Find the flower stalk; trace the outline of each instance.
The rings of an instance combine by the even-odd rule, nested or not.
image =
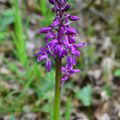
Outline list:
[[[55,86],[54,99],[54,107],[53,120],[59,120],[60,118],[60,108],[61,94],[61,74],[62,76],[61,69],[62,59],[61,58],[57,58],[56,61],[56,76],[55,80],[56,78],[55,82]]]

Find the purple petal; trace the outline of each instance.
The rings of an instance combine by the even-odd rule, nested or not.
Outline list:
[[[64,28],[62,27],[61,26],[59,36],[59,40],[62,40],[63,36],[65,32]]]
[[[72,71],[71,69],[69,73],[71,74],[78,73],[81,71],[78,69],[72,69]]]
[[[70,44],[72,44],[76,42],[75,37],[71,36],[70,35],[69,40]]]
[[[67,64],[70,65],[76,65],[76,60],[74,56],[68,56],[67,59]]]
[[[62,5],[66,0],[56,0],[58,3]]]
[[[71,54],[76,56],[79,57],[80,56],[80,52],[77,50],[76,50],[75,46],[71,46],[70,49]]]
[[[48,33],[45,38],[45,40],[47,43],[49,38],[54,38],[55,37],[54,34],[50,33]]]
[[[55,20],[51,25],[53,27],[55,27],[59,25],[60,23],[60,21],[59,20]]]
[[[65,67],[62,67],[62,73],[65,73],[67,71]]]
[[[68,56],[67,59],[67,64],[70,65],[71,65],[71,56]]]
[[[56,7],[54,7],[53,6],[52,11],[56,13],[57,11]]]
[[[64,38],[63,44],[68,48],[70,46],[67,34]]]
[[[76,65],[77,62],[76,61],[75,57],[73,55],[72,57],[72,64],[75,65]]]
[[[70,25],[72,22],[66,22],[65,25],[66,26]]]
[[[77,16],[70,15],[69,18],[70,20],[74,21],[78,21],[80,18]]]
[[[38,56],[37,60],[39,61],[37,62],[40,62],[44,60],[49,56],[45,55],[42,55],[44,56]]]
[[[80,52],[77,50],[76,49],[75,54],[78,58],[80,56]]]
[[[68,56],[67,55],[68,53],[66,49],[62,48],[60,52],[59,58],[60,57]]]
[[[54,55],[56,55],[60,57],[60,53],[62,48],[62,45],[57,45],[54,50]]]
[[[85,42],[81,42],[77,44],[74,44],[74,45],[76,48],[85,46],[87,44]]]
[[[64,81],[66,81],[68,79],[69,75],[70,74],[67,74],[63,76],[61,80]]]
[[[76,73],[79,73],[81,71],[78,69],[74,69],[75,74]]]
[[[41,47],[39,53],[40,54],[42,55],[46,54],[46,47]]]
[[[51,27],[44,27],[46,28],[42,28],[37,32],[40,33],[48,33],[51,29]]]
[[[70,49],[71,54],[75,54],[76,50],[74,46],[71,46]]]
[[[58,40],[56,39],[51,40],[48,44],[49,46],[49,47],[53,48],[54,47],[58,44]]]
[[[52,4],[54,4],[54,0],[50,0],[48,1]]]
[[[46,64],[46,68],[48,72],[50,72],[52,63],[51,60],[47,59]]]
[[[72,35],[76,35],[76,30],[73,28],[68,27],[67,29],[67,33]]]
[[[67,11],[70,9],[70,5],[68,3],[63,10],[64,11],[62,12]]]

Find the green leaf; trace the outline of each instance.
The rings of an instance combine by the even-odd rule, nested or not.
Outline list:
[[[92,93],[93,91],[91,86],[89,85],[85,87],[79,91],[78,92],[76,95],[76,97],[80,100],[82,100],[80,101],[84,104],[82,105],[89,106],[92,104]]]
[[[13,10],[11,9],[7,9],[9,10],[3,11],[1,13],[0,24],[1,28],[0,26],[0,31],[4,31],[8,30],[8,26],[14,22]]]
[[[116,69],[118,70],[115,70],[114,74],[117,78],[118,77],[120,76],[120,69]]]
[[[106,85],[103,86],[103,90],[105,90],[105,92],[106,92],[108,96],[112,96],[112,90],[111,86],[110,86],[106,84]]]
[[[1,32],[0,35],[0,42],[3,42],[8,36],[8,34],[4,32]]]

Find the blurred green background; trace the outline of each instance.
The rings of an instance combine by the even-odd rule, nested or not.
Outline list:
[[[45,67],[45,62],[38,63],[34,55],[44,43],[43,37],[45,36],[36,34],[37,30],[42,27],[47,26],[51,23],[55,16],[55,14],[51,12],[52,5],[49,4],[48,0],[4,0],[0,0],[0,120],[52,120],[53,98],[54,92],[54,88],[55,64],[53,60],[52,72],[48,73],[46,72]],[[67,81],[62,88],[61,107],[61,120],[112,120],[120,120],[120,46],[120,1],[118,0],[67,0],[71,5],[70,13],[74,15],[78,15],[81,19],[77,23],[73,23],[72,26],[76,28],[78,33],[76,37],[77,41],[85,41],[87,45],[81,49],[81,56],[77,59],[78,61],[77,68],[81,69],[80,73],[73,76]]]

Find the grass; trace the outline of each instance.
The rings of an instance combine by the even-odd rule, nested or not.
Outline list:
[[[14,11],[15,23],[14,22],[15,28],[15,36],[13,36],[14,38],[14,43],[16,47],[17,51],[16,54],[20,61],[23,66],[27,66],[28,62],[28,59],[26,51],[26,44],[25,35],[23,33],[22,18],[20,12],[18,0],[14,0],[13,4],[14,8],[13,6]]]
[[[46,8],[47,3],[46,5],[47,1],[45,0],[39,0],[40,6],[39,8],[42,13],[43,16],[47,16],[47,6]]]

